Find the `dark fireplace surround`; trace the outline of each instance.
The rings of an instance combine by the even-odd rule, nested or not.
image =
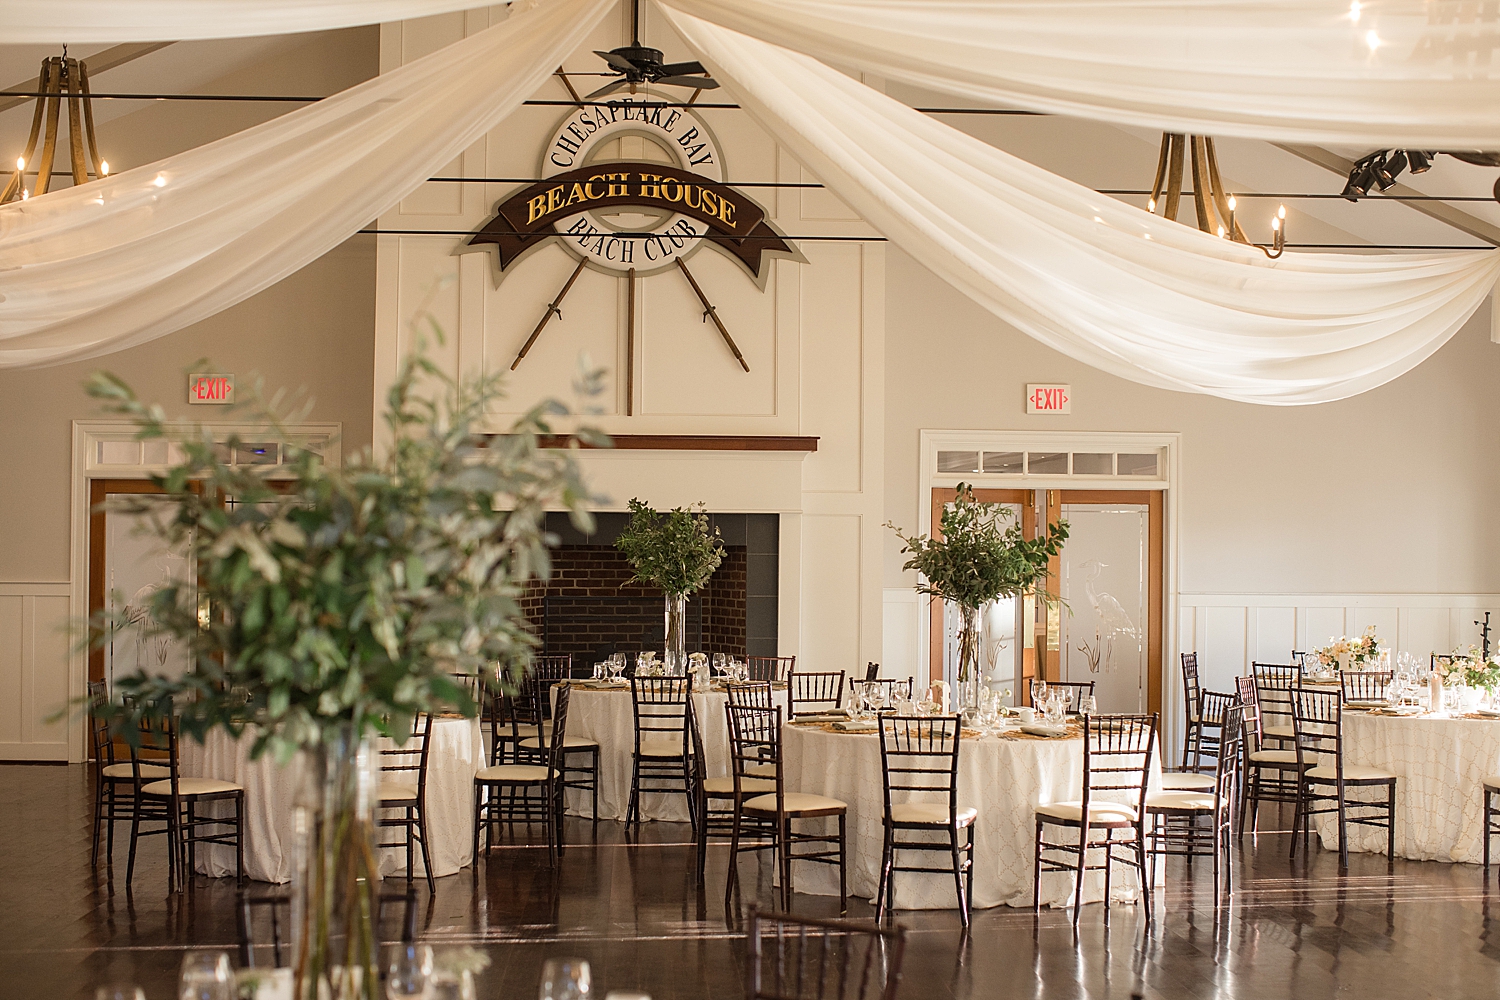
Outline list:
[[[644,650],[663,650],[665,637],[664,596],[657,588],[630,583],[632,568],[613,543],[630,519],[625,513],[597,513],[595,534],[585,536],[573,527],[564,513],[548,514],[547,529],[559,537],[549,581],[531,586],[520,603],[545,655],[573,654],[576,668],[592,665],[617,651],[631,655]],[[711,524],[718,528],[726,550],[725,558],[706,586],[687,601],[687,650],[738,655],[777,655],[777,619],[779,514],[710,514]]]

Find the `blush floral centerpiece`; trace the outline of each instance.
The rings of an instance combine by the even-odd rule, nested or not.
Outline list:
[[[1378,642],[1375,625],[1368,626],[1359,637],[1352,639],[1346,636],[1331,640],[1328,645],[1314,649],[1313,654],[1322,666],[1335,672],[1353,669],[1374,669],[1389,651]]]

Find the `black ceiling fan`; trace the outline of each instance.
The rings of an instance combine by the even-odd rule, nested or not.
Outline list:
[[[664,63],[662,50],[641,45],[639,38],[639,0],[632,0],[632,44],[607,51],[595,51],[620,78],[587,95],[584,100],[594,100],[633,85],[654,84],[689,87],[700,90],[719,88],[719,83],[708,76],[705,67],[698,61]]]

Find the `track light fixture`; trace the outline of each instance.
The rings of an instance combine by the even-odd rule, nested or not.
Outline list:
[[[1354,202],[1370,193],[1372,186],[1384,191],[1392,187],[1401,173],[1408,168],[1413,175],[1426,173],[1440,153],[1471,164],[1481,166],[1500,167],[1500,152],[1398,149],[1376,151],[1355,162],[1351,168],[1341,196]],[[1500,202],[1500,180],[1495,185],[1495,199]]]

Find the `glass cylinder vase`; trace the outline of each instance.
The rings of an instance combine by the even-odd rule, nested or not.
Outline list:
[[[981,646],[983,630],[982,608],[960,607],[961,623],[959,636],[958,665],[955,711],[966,714],[976,711],[979,704],[979,691],[982,681],[981,658]]]
[[[326,732],[322,744],[305,752],[303,781],[295,812],[297,854],[292,909],[294,996],[299,1000],[378,1000],[377,941],[375,934],[380,879],[376,851],[375,814],[378,774],[377,758],[368,736],[357,735],[351,723]]]
[[[687,672],[686,633],[686,595],[667,595],[665,602],[665,642],[664,663],[668,676],[685,676]]]

